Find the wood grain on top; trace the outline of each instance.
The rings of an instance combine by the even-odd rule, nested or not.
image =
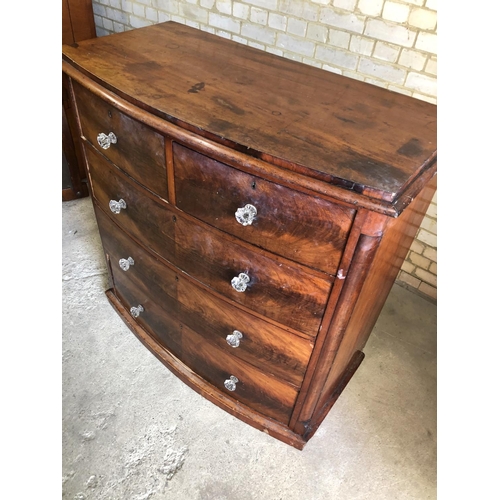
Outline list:
[[[255,49],[173,22],[168,22],[62,47],[64,58],[106,87],[132,103],[183,127],[277,165],[363,194],[369,197],[395,203],[404,190],[424,171],[436,161],[436,107],[431,104]]]

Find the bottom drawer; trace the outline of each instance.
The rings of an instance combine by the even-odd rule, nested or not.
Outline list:
[[[272,377],[249,364],[227,353],[211,344],[201,335],[183,325],[182,330],[182,361],[207,381],[236,400],[243,403],[265,415],[285,424],[288,424],[298,393],[297,389],[277,378]]]
[[[96,213],[104,249],[109,258],[116,296],[129,311],[133,307],[143,307],[136,320],[139,325],[187,366],[221,391],[265,415],[287,424],[296,400],[298,388],[294,383],[300,386],[312,346],[308,340],[297,338],[290,342],[294,336],[283,331],[285,338],[274,342],[274,348],[280,349],[284,354],[274,352],[257,367],[241,358],[256,359],[256,353],[242,349],[237,350],[225,344],[224,327],[218,337],[224,338],[219,347],[215,338],[219,325],[214,322],[195,331],[189,325],[201,325],[207,318],[202,315],[210,303],[212,309],[221,308],[221,318],[227,318],[228,312],[235,308],[226,304],[183,277],[181,273],[169,268],[140,246],[136,244],[97,207]],[[190,296],[192,301],[203,293],[207,296],[202,312],[188,302]],[[133,258],[133,264],[125,271],[119,265],[120,259]],[[233,392],[225,386],[225,380],[231,381],[231,376],[238,378]],[[258,320],[263,327],[256,333],[265,336],[261,331],[268,327],[276,334],[277,328]],[[265,357],[265,351],[273,346],[263,344],[257,352]],[[273,375],[274,371],[289,377],[289,382]],[[288,360],[290,375],[283,365],[283,360]],[[251,315],[238,311],[249,319]]]

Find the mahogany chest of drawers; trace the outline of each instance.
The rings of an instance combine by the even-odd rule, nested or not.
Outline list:
[[[77,123],[81,152],[85,159],[96,216],[108,265],[111,287],[106,293],[114,308],[145,346],[190,387],[238,418],[299,449],[310,439],[361,362],[365,344],[436,189],[436,106],[257,50],[172,22],[168,22],[63,47],[63,69]]]

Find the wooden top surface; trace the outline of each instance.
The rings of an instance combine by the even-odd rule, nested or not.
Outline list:
[[[419,100],[254,49],[174,22],[168,22],[82,42],[73,46],[63,46],[63,58],[116,94],[158,116],[183,127],[277,165],[386,202],[395,203],[407,187],[436,161],[436,106]]]

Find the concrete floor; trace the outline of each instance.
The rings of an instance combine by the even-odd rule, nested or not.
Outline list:
[[[189,389],[144,348],[116,314],[104,295],[107,284],[105,265],[91,203],[89,198],[63,203],[63,352],[62,479],[63,499],[135,500],[158,499],[191,500],[287,500],[436,499],[436,305],[395,284],[365,349],[365,360],[315,435],[300,452],[239,421]]]

